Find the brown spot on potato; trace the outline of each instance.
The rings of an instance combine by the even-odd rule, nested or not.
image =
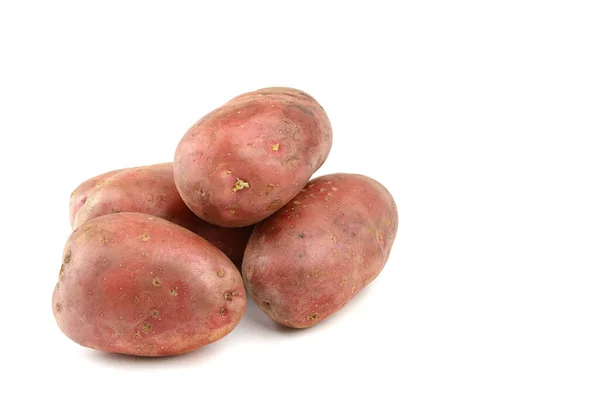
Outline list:
[[[158,287],[162,284],[162,282],[160,278],[158,277],[154,277],[152,280],[152,282],[153,286]]]
[[[177,288],[173,288],[171,291],[171,295],[174,296],[178,296],[178,292]]]
[[[134,300],[134,304],[135,302],[136,304],[140,302],[140,300],[136,295],[133,300]]]
[[[104,237],[103,236],[100,240],[101,244],[103,245],[107,243],[108,241],[108,239]]]
[[[282,201],[278,198],[271,203],[267,206],[267,209],[270,210],[274,210],[278,208],[279,208],[279,203]]]
[[[268,301],[264,301],[262,304],[265,308],[270,309],[271,307],[271,303]]]
[[[222,277],[224,277],[225,273],[226,272],[222,269],[219,269],[217,272],[217,276]]]
[[[228,175],[229,175],[233,172],[231,170],[227,170],[226,173]]]
[[[342,287],[346,285],[349,279],[348,276],[344,276],[340,284],[341,287],[342,285]]]
[[[224,298],[228,301],[232,301],[232,294],[229,292],[225,292],[224,294]]]
[[[70,262],[71,258],[71,252],[70,250],[65,254],[63,262],[64,264],[68,264]]]
[[[202,188],[198,187],[194,189],[194,193],[195,191],[196,195],[200,195],[203,198],[207,197],[206,196],[206,191]]]
[[[232,215],[236,213],[236,210],[231,210],[229,211]]]
[[[156,310],[152,310],[150,314],[152,318],[159,318],[160,314],[159,310],[155,309]]]
[[[225,309],[224,307],[220,309],[219,313],[221,316],[225,316],[226,311],[226,307]]]
[[[299,233],[298,236],[299,238],[303,238],[306,236],[302,233]]]
[[[140,331],[136,331],[135,335],[134,333],[134,338],[136,339],[140,339],[141,337],[141,333]],[[138,353],[140,351],[142,351],[138,349]]]
[[[65,271],[65,266],[66,265],[62,264],[59,272],[59,280],[63,280]]]
[[[243,180],[238,178],[232,190],[234,192],[236,192],[244,189],[245,188],[250,188],[250,187],[249,183]]]
[[[145,233],[141,235],[141,240],[144,241],[148,241],[150,239],[150,235],[146,233]]]
[[[277,152],[279,151],[279,143],[277,143],[271,146],[272,150],[272,151]]]
[[[269,183],[267,186],[266,194],[268,194],[272,191],[275,186],[274,184]]]
[[[316,313],[311,313],[308,317],[308,319],[312,321],[313,320],[317,318],[318,318],[318,314]]]
[[[56,312],[60,312],[62,308],[62,305],[60,303],[56,303],[55,307],[56,311]]]
[[[147,322],[145,322],[142,326],[142,330],[146,333],[148,333],[152,328],[152,324],[151,324]]]
[[[236,290],[237,291],[233,291],[232,294],[234,296],[238,296],[239,294],[240,293]]]

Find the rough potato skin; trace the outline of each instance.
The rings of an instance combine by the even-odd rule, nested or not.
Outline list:
[[[76,228],[85,222],[102,215],[120,212],[138,212],[153,215],[173,222],[200,235],[223,251],[240,269],[245,247],[253,227],[235,228],[226,228],[213,225],[201,220],[185,205],[176,188],[173,176],[173,162],[153,165],[119,170],[110,172],[90,179],[79,186],[73,193],[70,211],[72,227]]]
[[[311,181],[292,201],[266,220],[256,225],[245,252],[242,271],[248,293],[253,297],[261,309],[274,321],[293,328],[303,328],[312,326],[336,312],[379,274],[387,260],[397,231],[398,217],[396,206],[391,194],[378,182],[366,176],[340,173],[320,177]]]
[[[280,208],[296,195],[325,160],[332,146],[332,135],[330,122],[322,107],[309,95],[299,90],[288,88],[267,88],[238,96],[201,119],[189,129],[180,142],[176,150],[174,171],[177,188],[188,207],[201,218],[215,225],[234,227],[251,225],[267,217]]]
[[[76,343],[102,351],[144,356],[167,356],[191,351],[222,338],[237,325],[245,311],[246,296],[240,273],[225,255],[201,237],[166,220],[140,213],[121,213],[102,216],[85,223],[73,232],[65,245],[62,265],[52,301],[54,316],[61,330]]]

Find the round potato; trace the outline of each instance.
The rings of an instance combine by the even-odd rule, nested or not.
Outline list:
[[[261,309],[273,320],[289,327],[303,328],[312,326],[336,312],[379,274],[387,260],[397,231],[398,218],[396,206],[390,193],[378,182],[365,176],[349,174],[333,174],[314,179],[290,202],[266,220],[256,225],[245,252],[242,271],[248,293],[254,298]]]
[[[81,345],[104,351],[144,356],[163,356],[184,353],[198,348],[222,338],[237,325],[245,311],[246,295],[240,273],[226,256],[203,238],[177,225],[162,219],[140,213],[120,213],[106,215],[87,221],[72,233],[65,246],[62,265],[52,301],[54,316],[61,330],[70,338]]]
[[[70,208],[71,224],[75,228],[92,219],[102,215],[121,212],[136,212],[148,214],[168,220],[186,228],[203,237],[216,246],[222,251],[240,268],[246,244],[252,230],[252,226],[240,228],[226,228],[210,224],[197,217],[185,204],[181,198],[175,186],[173,175],[173,162],[119,170],[110,172],[90,179],[79,186],[72,194]]]
[[[299,90],[288,88],[268,88],[240,95],[204,117],[191,127],[181,140],[175,154],[174,176],[177,187],[184,201],[192,211],[201,218],[215,225],[234,227],[247,226],[262,220],[280,208],[296,195],[319,167],[324,163],[332,144],[331,125],[322,107],[309,95]]]

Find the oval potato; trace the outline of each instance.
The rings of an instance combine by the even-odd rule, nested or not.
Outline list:
[[[62,266],[53,296],[53,312],[60,329],[76,343],[102,351],[145,356],[163,356],[184,353],[198,348],[222,338],[237,325],[245,311],[246,295],[240,273],[226,256],[214,246],[199,236],[166,220],[139,213],[121,213],[101,216],[85,223],[72,233],[65,246]]]
[[[273,320],[289,327],[302,328],[311,326],[323,320],[337,311],[379,274],[387,260],[397,231],[398,218],[396,206],[390,193],[378,182],[365,176],[349,174],[332,174],[312,180],[292,201],[266,220],[256,225],[245,252],[242,271],[248,293],[254,298],[261,309]]]
[[[72,226],[76,228],[85,222],[102,215],[120,212],[136,212],[150,214],[173,222],[200,235],[223,251],[240,269],[245,247],[253,227],[233,228],[226,228],[210,224],[197,217],[185,204],[181,198],[175,186],[173,175],[173,162],[154,165],[123,169],[109,172],[90,179],[84,182],[76,188],[71,197],[70,212]]]
[[[295,196],[326,159],[332,144],[331,124],[322,107],[309,95],[299,90],[288,88],[266,88],[239,96],[204,117],[191,127],[181,140],[176,151],[174,171],[176,185],[184,201],[195,214],[214,225],[237,227],[254,224],[272,214]]]

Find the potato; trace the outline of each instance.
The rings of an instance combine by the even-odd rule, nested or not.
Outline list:
[[[280,208],[296,195],[325,160],[332,145],[331,125],[322,107],[309,95],[299,90],[288,88],[268,88],[240,95],[204,117],[191,127],[182,139],[176,151],[174,171],[176,185],[184,201],[195,214],[214,225],[233,227],[250,225],[262,220]]]
[[[390,193],[378,182],[365,176],[349,174],[332,174],[312,180],[292,201],[266,220],[256,225],[245,252],[242,271],[248,293],[254,298],[261,309],[273,320],[289,327],[303,328],[312,326],[336,312],[379,274],[387,260],[396,234],[398,218],[396,206]]]
[[[113,171],[90,179],[79,186],[72,194],[70,214],[72,226],[76,228],[85,222],[102,215],[120,212],[140,212],[166,219],[190,230],[200,235],[216,246],[230,258],[236,266],[240,267],[245,247],[253,227],[235,228],[226,228],[213,225],[201,220],[185,205],[176,189],[173,176],[173,163],[167,163],[154,165]]]
[[[196,234],[165,220],[144,214],[128,212],[101,216],[84,223],[72,233],[65,246],[62,265],[52,301],[55,318],[61,330],[76,343],[102,351],[145,356],[162,356],[179,354],[193,350],[222,338],[237,325],[245,311],[246,295],[240,273],[226,256],[214,246]]]

